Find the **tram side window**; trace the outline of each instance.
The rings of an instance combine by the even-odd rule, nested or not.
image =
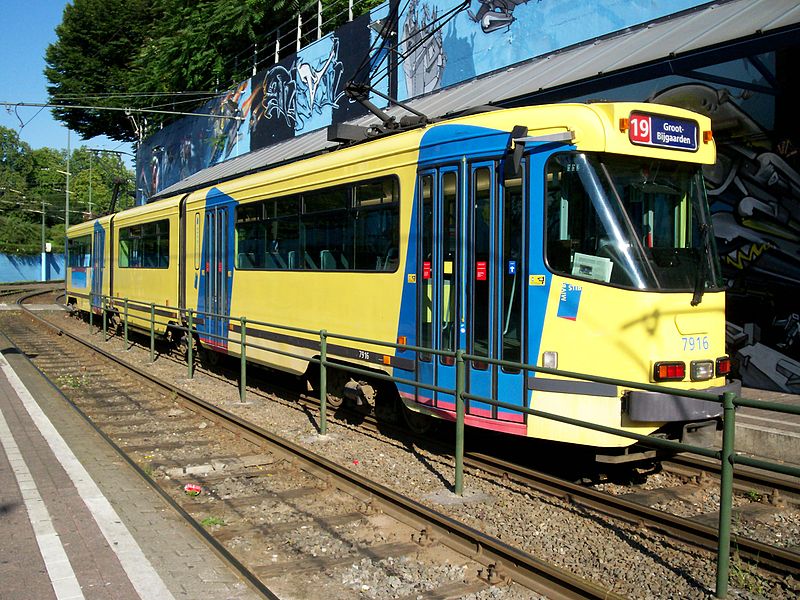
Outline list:
[[[303,250],[298,268],[312,270],[350,270],[353,259],[353,253],[351,225],[348,218],[349,194],[349,187],[336,187],[303,194],[303,213],[301,217],[301,233]]]
[[[236,268],[241,269],[259,269],[282,270],[295,268],[299,245],[299,227],[298,218],[299,196],[292,195],[239,206],[236,212]]]
[[[399,267],[399,192],[396,178],[388,177],[355,186],[354,215],[354,269],[359,270],[394,271]]]
[[[264,264],[266,251],[266,226],[263,213],[265,206],[261,203],[241,206],[237,211],[235,232],[237,244],[237,253],[236,264],[237,268],[262,268]]]
[[[169,221],[165,219],[160,221],[127,227],[119,229],[119,267],[124,268],[134,268],[165,269],[169,267]]]
[[[91,262],[91,247],[92,243],[91,236],[87,235],[76,238],[69,239],[68,248],[69,262],[68,266],[72,268],[85,268],[90,266]]]
[[[293,270],[395,271],[399,262],[399,194],[396,177],[387,177],[365,182],[310,191],[302,194],[267,200],[237,206],[236,219],[237,269]]]

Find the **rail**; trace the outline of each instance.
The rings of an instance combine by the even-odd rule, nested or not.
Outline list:
[[[196,335],[207,340],[222,340],[236,343],[240,348],[240,401],[246,400],[247,348],[256,349],[309,362],[319,366],[320,435],[327,432],[327,369],[331,367],[358,375],[453,395],[456,406],[456,428],[454,490],[457,495],[463,495],[465,402],[471,400],[528,415],[631,439],[649,447],[704,456],[720,461],[720,498],[715,597],[727,598],[730,560],[734,465],[739,464],[800,478],[800,468],[738,455],[734,449],[736,407],[742,406],[788,414],[800,415],[800,407],[743,398],[732,392],[726,392],[719,395],[536,366],[468,354],[463,350],[445,351],[330,332],[324,329],[309,329],[190,309],[173,307],[92,293],[90,316],[96,310],[102,313],[104,339],[108,340],[108,314],[113,311],[119,315],[118,305],[122,304],[125,342],[128,346],[129,307],[132,302],[141,307],[147,307],[150,342],[150,361],[155,361],[155,334],[157,310],[180,317],[180,322],[161,321],[164,326],[184,333],[189,337],[187,359],[189,379],[193,377],[194,361],[192,337]],[[721,450],[716,450],[653,437],[563,416],[472,394],[466,391],[467,363],[473,361],[519,370],[527,380],[528,373],[539,373],[639,390],[666,393],[719,403],[723,406],[723,432]],[[456,371],[455,388],[441,387],[329,360],[327,346],[330,339],[361,343],[376,347],[454,358]],[[303,334],[316,343],[309,350],[318,350],[318,356],[299,354],[249,341],[247,331],[250,326]],[[239,324],[239,340],[231,340],[229,336],[200,330],[197,326],[197,317],[205,319],[220,319],[229,333],[233,322]]]

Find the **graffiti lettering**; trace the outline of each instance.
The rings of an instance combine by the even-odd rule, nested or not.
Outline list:
[[[315,113],[322,114],[325,107],[337,108],[339,99],[344,95],[344,90],[339,90],[344,66],[338,59],[339,40],[333,36],[331,52],[319,67],[315,68],[307,62],[300,62],[296,67],[296,91],[296,112],[297,122],[296,129],[302,129],[305,121]]]
[[[264,112],[267,119],[276,118],[283,118],[287,125],[294,128],[296,121],[296,112],[295,108],[296,86],[293,74],[282,66],[276,66],[269,70],[265,79],[264,88]]]

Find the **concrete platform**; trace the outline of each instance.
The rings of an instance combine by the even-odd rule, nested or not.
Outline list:
[[[735,449],[740,452],[796,465],[800,465],[800,415],[791,415],[742,407],[737,409],[736,422]],[[800,406],[800,396],[785,393],[744,388],[740,394],[744,398]]]
[[[72,599],[175,599],[185,598],[252,599],[262,597],[249,588],[173,510],[102,439],[24,357],[20,356],[0,333],[0,545],[0,594],[3,598]]]
[[[65,305],[61,304],[29,304],[25,307],[33,311],[67,311]],[[0,303],[0,311],[19,311],[20,307],[15,303]]]

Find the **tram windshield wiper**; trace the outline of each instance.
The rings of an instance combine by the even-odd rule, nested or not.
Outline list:
[[[699,225],[701,240],[702,250],[698,249],[698,264],[693,295],[691,302],[691,306],[696,306],[700,304],[705,290],[706,278],[708,272],[709,256],[709,238],[710,226],[704,222]]]

